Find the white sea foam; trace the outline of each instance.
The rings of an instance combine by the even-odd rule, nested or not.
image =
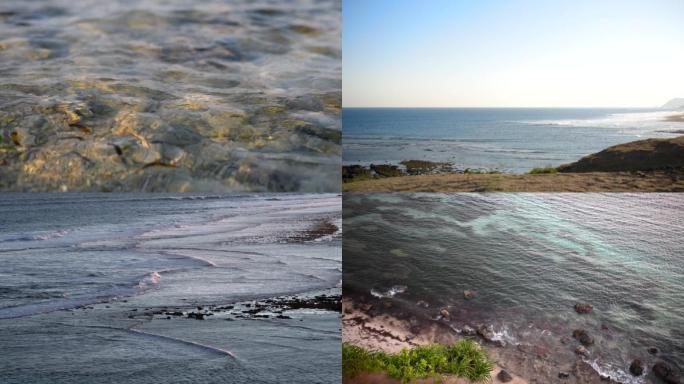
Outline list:
[[[138,288],[143,289],[149,288],[150,286],[155,285],[159,283],[161,279],[161,275],[157,272],[155,271],[144,277],[138,284]]]
[[[393,297],[397,294],[403,293],[407,291],[408,287],[403,285],[395,285],[390,288],[386,290],[378,289],[375,288],[371,289],[370,294],[378,298],[389,298]]]
[[[539,120],[519,121],[524,124],[565,126],[580,127],[585,127],[608,128],[634,130],[641,132],[668,131],[666,130],[684,129],[684,123],[680,122],[674,122],[664,121],[667,117],[681,113],[681,111],[655,111],[653,112],[642,112],[620,113],[610,114],[603,117],[584,119],[559,119]]]
[[[642,384],[646,383],[645,377],[648,371],[645,371],[643,375],[636,377],[626,372],[625,370],[610,364],[604,362],[600,362],[597,358],[593,360],[585,360],[594,370],[602,376],[608,376],[613,380],[625,384]]]

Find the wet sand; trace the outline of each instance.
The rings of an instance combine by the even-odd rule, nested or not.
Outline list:
[[[378,307],[391,308],[389,301],[369,301],[364,303],[345,297],[342,302],[343,311],[342,326],[342,341],[371,350],[394,353],[403,349],[432,343],[451,344],[463,337],[439,320],[419,320],[415,318],[401,319],[391,314],[383,313]],[[575,384],[584,383],[614,383],[610,379],[601,377],[589,364],[578,358],[574,364],[561,363],[546,351],[518,346],[497,346],[477,338],[489,355],[497,363],[491,375],[492,383],[502,383],[496,376],[504,368],[514,379],[508,383],[518,384],[537,383],[552,383],[559,382]],[[345,383],[363,384],[368,383],[400,383],[384,374],[375,373],[362,375],[352,379],[344,379]],[[469,384],[468,380],[450,377],[444,382],[456,384]],[[567,373],[569,377],[559,378],[559,372]],[[426,383],[433,380],[420,380]]]
[[[360,181],[343,184],[343,192],[492,192],[497,191],[520,192],[684,192],[684,170],[669,170],[664,171],[560,173],[552,174],[473,174],[454,173],[393,177]]]

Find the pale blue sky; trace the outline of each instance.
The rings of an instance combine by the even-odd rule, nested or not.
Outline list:
[[[346,108],[362,106],[421,107],[495,106],[504,107],[658,107],[672,97],[684,97],[684,0],[596,0],[558,1],[522,0],[343,0],[343,103]]]

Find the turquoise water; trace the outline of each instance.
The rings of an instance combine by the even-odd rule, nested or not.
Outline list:
[[[561,344],[560,339],[579,327],[585,329],[597,340],[588,359],[602,373],[616,377],[623,382],[645,382],[626,373],[632,360],[637,357],[650,364],[661,359],[680,367],[684,366],[684,292],[684,242],[681,237],[684,230],[684,197],[677,194],[351,194],[344,197],[344,295],[372,297],[379,296],[391,297],[404,312],[428,319],[434,318],[442,307],[450,307],[453,329],[460,329],[467,324],[492,323],[501,339],[513,346],[517,344],[539,345],[553,352],[562,361],[575,361],[574,346]],[[577,315],[572,308],[578,302],[593,304],[595,311],[590,315]],[[467,289],[477,291],[476,300],[464,301],[462,292]],[[659,348],[658,357],[646,352],[649,347]],[[406,286],[405,292],[390,291],[394,286]],[[421,301],[429,303],[428,309],[416,304]]]

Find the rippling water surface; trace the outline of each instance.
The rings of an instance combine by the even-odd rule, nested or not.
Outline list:
[[[451,163],[456,169],[463,170],[467,168],[524,173],[535,167],[556,166],[572,162],[613,145],[649,138],[675,137],[684,134],[684,123],[665,121],[667,117],[681,112],[656,109],[557,108],[345,108],[343,112],[344,138],[343,162],[347,164],[398,163],[404,160],[425,160]]]
[[[167,312],[187,312],[239,303],[289,295],[309,297],[320,294],[338,293],[341,276],[341,197],[334,195],[240,195],[218,196],[177,194],[11,194],[0,197],[0,344],[4,350],[0,366],[0,383],[182,382],[244,383],[296,382],[340,383],[340,351],[339,312],[310,309],[282,311],[288,318],[240,318],[217,312],[201,321],[183,316],[168,316]],[[325,222],[326,233],[315,230]]]
[[[628,375],[627,369],[634,358],[640,358],[650,366],[656,361],[664,360],[675,366],[684,367],[684,260],[684,220],[684,196],[677,194],[410,194],[346,195],[344,199],[344,295],[389,298],[410,313],[433,320],[446,305],[452,315],[451,325],[455,329],[485,323],[493,324],[499,338],[511,344],[530,344],[542,347],[564,362],[575,362],[574,344],[565,345],[560,340],[579,328],[587,330],[596,340],[588,360],[600,372],[627,383],[645,382]],[[572,308],[576,302],[593,304],[594,313],[578,316]],[[476,290],[475,300],[464,301],[463,290]],[[658,357],[648,354],[648,347],[659,348]],[[646,380],[657,382],[651,375]]]
[[[0,3],[0,188],[19,190],[221,191],[232,190],[310,191],[336,191],[339,187],[341,72],[340,47],[340,2],[335,0],[267,1],[118,0],[114,1],[84,0],[7,0]]]

